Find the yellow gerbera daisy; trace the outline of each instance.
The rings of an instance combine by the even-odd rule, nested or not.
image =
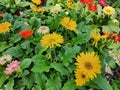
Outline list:
[[[1,23],[0,26],[0,33],[9,32],[10,30],[9,26],[11,26],[11,23],[7,22],[3,22],[5,23]]]
[[[77,86],[82,86],[86,84],[86,82],[90,81],[89,80],[88,76],[85,75],[87,74],[81,73],[83,72],[78,69],[76,69],[75,74],[75,79],[76,77],[75,81]]]
[[[101,69],[100,71],[101,67],[100,63],[99,58],[96,54],[95,56],[95,52],[83,53],[83,52],[79,54],[76,59],[77,63],[76,64],[78,69],[91,79],[91,80],[95,78],[97,73],[101,73]]]
[[[95,45],[96,48],[97,44],[100,39],[104,39],[108,37],[107,35],[100,35],[99,33],[95,32],[90,32],[92,36],[92,37],[94,40],[95,41],[91,44]]]
[[[61,21],[62,26],[63,26],[68,29],[72,31],[75,31],[77,26],[76,22],[70,19],[70,17],[64,17]]]
[[[67,4],[68,8],[72,9],[73,7],[74,6],[72,1],[70,0],[68,0]]]
[[[31,1],[37,5],[40,5],[42,3],[41,0],[33,0]]]
[[[41,46],[48,48],[51,47],[49,48],[53,48],[55,46],[53,45],[60,46],[60,44],[62,44],[64,40],[63,41],[63,36],[60,35],[54,32],[55,33],[50,34],[47,34],[43,36],[40,42],[41,42]]]

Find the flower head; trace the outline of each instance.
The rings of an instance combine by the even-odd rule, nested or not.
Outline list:
[[[95,32],[91,32],[92,37],[94,40],[93,45],[97,46],[98,41],[101,39],[105,39],[109,36],[107,35],[102,35],[102,37],[99,33]]]
[[[105,7],[106,6],[107,6],[106,2],[103,0],[98,0],[98,1],[100,5]]]
[[[9,32],[10,30],[10,28],[9,28],[11,25],[11,23],[7,22],[3,22],[5,23],[1,23],[0,26],[0,33]]]
[[[86,84],[86,82],[90,81],[89,80],[88,76],[78,69],[76,69],[75,74],[75,79],[76,77],[75,81],[77,86],[82,86]]]
[[[111,15],[115,13],[115,9],[114,8],[110,6],[107,6],[103,8],[103,12],[108,15]]]
[[[4,56],[0,57],[0,65],[3,65],[8,61],[12,60],[12,56],[10,55],[2,55]]]
[[[70,0],[68,0],[67,4],[68,8],[72,9],[74,5],[72,1]]]
[[[94,0],[78,0],[83,4],[89,4],[94,2]]]
[[[38,12],[44,12],[44,8],[39,8],[35,6],[33,6],[32,9],[33,11]]]
[[[51,8],[50,12],[55,13],[59,13],[57,12],[61,11],[61,7],[60,4],[56,4],[55,6]]]
[[[0,17],[2,17],[4,15],[0,13]]]
[[[12,74],[12,73],[17,71],[19,68],[19,66],[20,62],[16,60],[14,61],[13,61],[9,64],[7,66],[4,72],[6,74]]]
[[[25,39],[31,38],[30,37],[33,33],[33,31],[31,30],[24,30],[20,32],[19,35]]]
[[[71,19],[69,18],[71,17],[64,17],[61,21],[62,26],[63,26],[68,29],[72,31],[75,31],[77,26],[76,22]]]
[[[49,31],[49,27],[45,26],[41,26],[38,30],[38,33],[40,33],[44,34],[49,33],[50,29]]]
[[[33,0],[31,1],[37,5],[40,5],[42,3],[41,0]]]
[[[91,11],[96,12],[97,10],[97,6],[92,4],[88,4],[88,9]]]
[[[45,34],[40,41],[41,42],[41,46],[48,48],[51,47],[49,48],[53,48],[55,46],[53,45],[60,46],[60,44],[62,44],[64,40],[63,41],[63,36],[60,35],[54,32],[55,33],[49,34]]]
[[[99,56],[95,55],[95,52],[83,53],[83,52],[79,54],[76,59],[77,63],[75,64],[77,65],[76,68],[80,70],[82,72],[83,72],[84,75],[88,76],[88,79],[89,77],[92,81],[97,75],[95,74],[101,73],[101,67],[100,63]]]

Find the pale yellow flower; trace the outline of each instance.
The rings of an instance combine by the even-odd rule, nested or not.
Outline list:
[[[116,19],[113,19],[112,22],[114,23],[118,23],[120,22]]]
[[[57,12],[61,11],[61,7],[60,4],[56,4],[55,6],[51,8],[50,12],[55,13],[59,13]]]
[[[49,31],[49,27],[45,26],[42,26],[38,29],[38,33],[46,34],[49,33],[50,29]]]
[[[115,13],[115,9],[114,8],[110,6],[107,6],[103,8],[103,12],[108,15],[111,15]]]

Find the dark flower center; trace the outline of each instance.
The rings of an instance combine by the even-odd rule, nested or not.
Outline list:
[[[92,64],[90,62],[86,62],[85,64],[85,68],[89,70],[93,69]]]

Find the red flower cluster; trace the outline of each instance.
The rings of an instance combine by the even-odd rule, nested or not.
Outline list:
[[[20,32],[19,35],[25,39],[31,38],[30,37],[33,33],[33,31],[31,30],[24,30]]]
[[[87,5],[88,5],[88,9],[93,12],[96,12],[97,11],[97,7],[94,3],[93,5],[94,0],[79,0],[82,4]]]
[[[107,33],[109,32],[103,32],[104,35],[108,35],[108,37],[114,39],[114,43],[120,42],[120,35],[116,33],[110,34]]]

